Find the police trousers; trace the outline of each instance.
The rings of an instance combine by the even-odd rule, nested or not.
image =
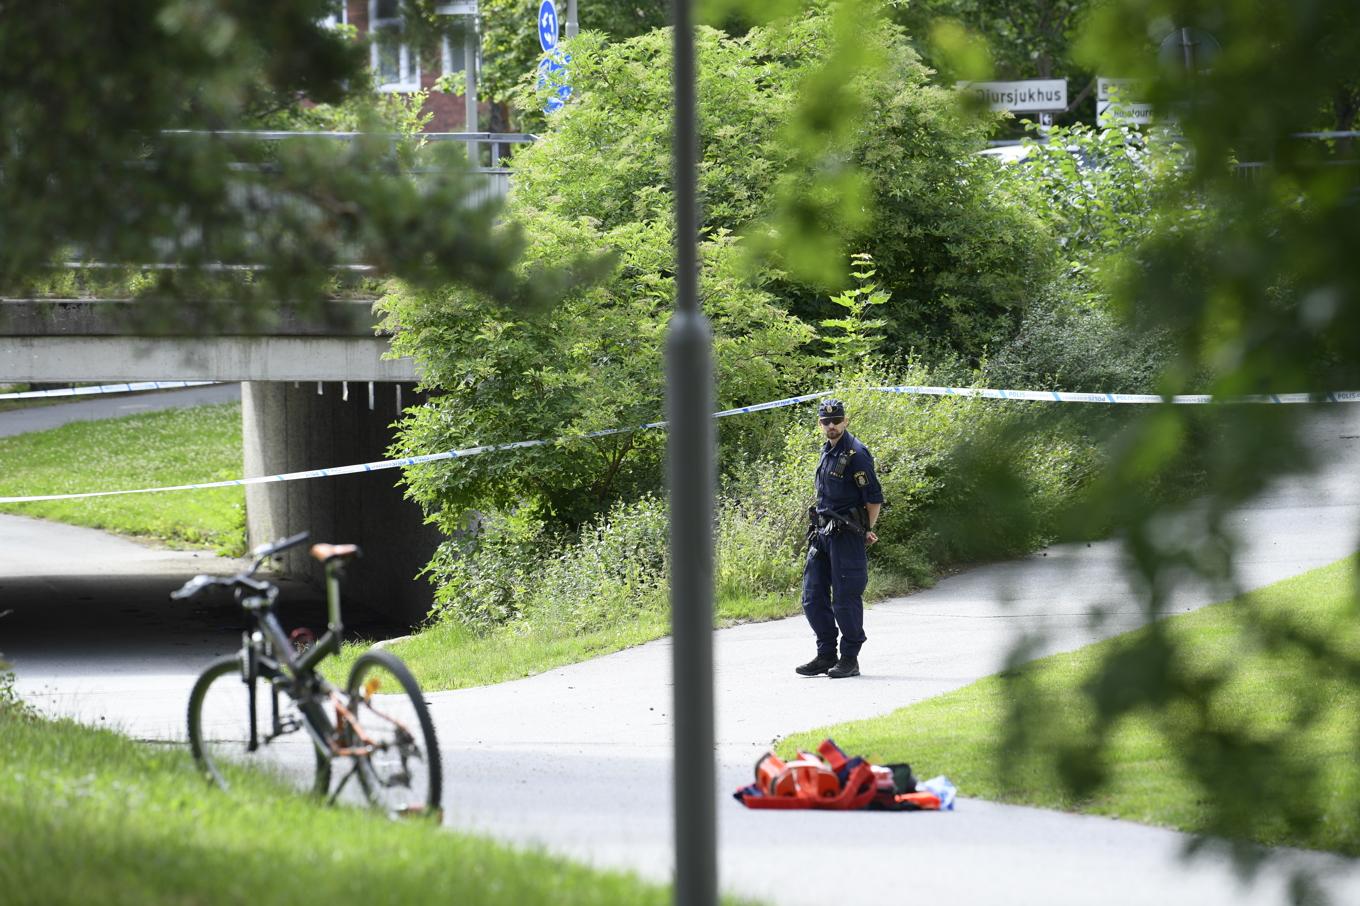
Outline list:
[[[809,545],[803,580],[802,606],[806,617],[816,636],[818,656],[835,656],[837,652],[838,628],[840,656],[856,658],[866,638],[863,629],[863,593],[867,583],[867,553],[864,539],[843,530],[829,536],[815,535]]]

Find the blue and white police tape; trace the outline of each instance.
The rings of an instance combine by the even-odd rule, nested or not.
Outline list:
[[[874,391],[916,395],[957,396],[1020,401],[1093,403],[1100,404],[1161,404],[1166,403],[1179,405],[1196,404],[1289,404],[1355,402],[1360,401],[1360,392],[1349,392],[1266,394],[1216,398],[1211,395],[1176,395],[1168,397],[1146,394],[1087,393],[1079,392],[1010,390],[1002,389],[915,386],[886,386],[865,388]]]
[[[34,502],[242,486],[356,474],[417,465],[431,462],[466,458],[490,452],[500,452],[667,427],[667,421],[657,421],[635,426],[607,429],[553,439],[526,440],[509,443],[483,445],[437,453],[358,464],[272,475],[194,484],[124,490],[27,496],[0,497],[0,504]],[[914,395],[971,397],[1012,401],[1067,402],[1106,404],[1276,404],[1360,402],[1360,392],[1339,392],[1320,394],[1270,394],[1217,399],[1208,395],[1181,395],[1170,397],[1151,395],[1086,393],[918,386],[881,386],[858,388],[863,391]],[[712,417],[720,418],[769,410],[800,404],[845,391],[826,390],[817,392],[719,411]]]
[[[213,385],[221,382],[209,381],[149,381],[147,382],[119,383],[102,385],[34,391],[0,393],[0,400],[32,399],[114,394]]]

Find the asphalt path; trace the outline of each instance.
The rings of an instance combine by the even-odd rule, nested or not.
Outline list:
[[[963,797],[953,814],[750,812],[729,798],[773,738],[802,729],[887,712],[996,673],[1021,635],[1043,638],[1036,654],[1068,650],[1141,624],[1145,618],[1115,544],[1053,547],[1024,559],[972,569],[919,594],[877,605],[868,613],[863,677],[851,680],[801,679],[790,668],[811,655],[810,632],[800,618],[715,632],[720,873],[723,890],[779,903],[1144,904],[1261,904],[1286,902],[1288,873],[1301,867],[1331,890],[1336,903],[1360,903],[1360,863],[1317,854],[1276,850],[1252,883],[1244,883],[1219,847],[1187,860],[1188,835],[1114,820],[1002,805]],[[508,684],[429,695],[444,752],[446,823],[662,881],[672,877],[670,644],[660,641]],[[149,549],[87,530],[0,516],[0,613],[0,648],[15,665],[22,695],[46,710],[112,726],[144,738],[181,739],[184,708],[193,675],[210,657],[233,648],[240,626],[226,601],[186,609],[166,604],[165,593],[193,572],[235,569],[233,562]],[[1311,442],[1330,464],[1312,479],[1279,483],[1233,516],[1242,551],[1239,587],[1253,589],[1354,553],[1360,533],[1360,408],[1337,406],[1336,417],[1316,421]],[[1226,589],[1186,585],[1177,592],[1172,610],[1186,611],[1224,597]],[[315,600],[289,615],[292,623],[316,620]],[[1194,537],[1194,514],[1166,528]]]
[[[240,383],[219,384],[173,390],[77,397],[62,402],[0,412],[0,436],[9,436],[51,429],[75,421],[86,421],[121,417],[166,409],[234,402],[240,401]]]

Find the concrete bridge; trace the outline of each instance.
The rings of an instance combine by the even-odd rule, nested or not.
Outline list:
[[[370,300],[330,301],[321,316],[308,319],[285,313],[265,333],[226,328],[210,336],[139,333],[125,300],[0,300],[0,382],[114,382],[148,380],[242,381],[243,475],[265,475],[384,459],[395,434],[391,427],[403,408],[422,401],[413,386],[418,373],[411,359],[385,359],[389,338],[376,334]],[[414,622],[428,612],[431,589],[413,578],[430,557],[440,535],[424,523],[418,506],[402,498],[396,470],[358,475],[250,486],[246,490],[248,535],[251,545],[305,529],[317,539],[360,543],[367,555],[346,584],[350,593],[398,618]],[[321,578],[303,552],[284,563],[290,573]]]
[[[130,316],[134,301],[107,299],[0,299],[0,382],[115,382],[149,380],[241,381],[245,476],[258,476],[385,459],[394,434],[391,427],[404,407],[421,401],[413,388],[418,375],[411,360],[387,359],[388,339],[375,333],[371,300],[331,301],[318,318],[279,312],[267,330],[215,326],[207,336],[197,331],[147,332]],[[306,529],[317,539],[360,543],[368,556],[348,581],[349,590],[399,618],[416,621],[425,615],[433,598],[427,585],[412,578],[427,562],[440,536],[424,523],[419,508],[401,497],[395,470],[351,476],[251,486],[246,491],[248,534],[251,545]],[[537,140],[533,134],[463,132],[421,134],[421,141],[461,143],[480,183],[467,200],[473,206],[506,196],[511,172],[504,164],[515,148]],[[360,138],[360,133],[306,132],[232,132],[213,134],[264,142],[314,138],[344,142]],[[303,552],[291,552],[284,568],[293,574],[321,577]]]

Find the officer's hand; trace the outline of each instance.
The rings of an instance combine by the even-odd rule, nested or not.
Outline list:
[[[865,536],[866,544],[871,545],[875,543],[878,539],[877,535],[872,531],[866,531]]]

